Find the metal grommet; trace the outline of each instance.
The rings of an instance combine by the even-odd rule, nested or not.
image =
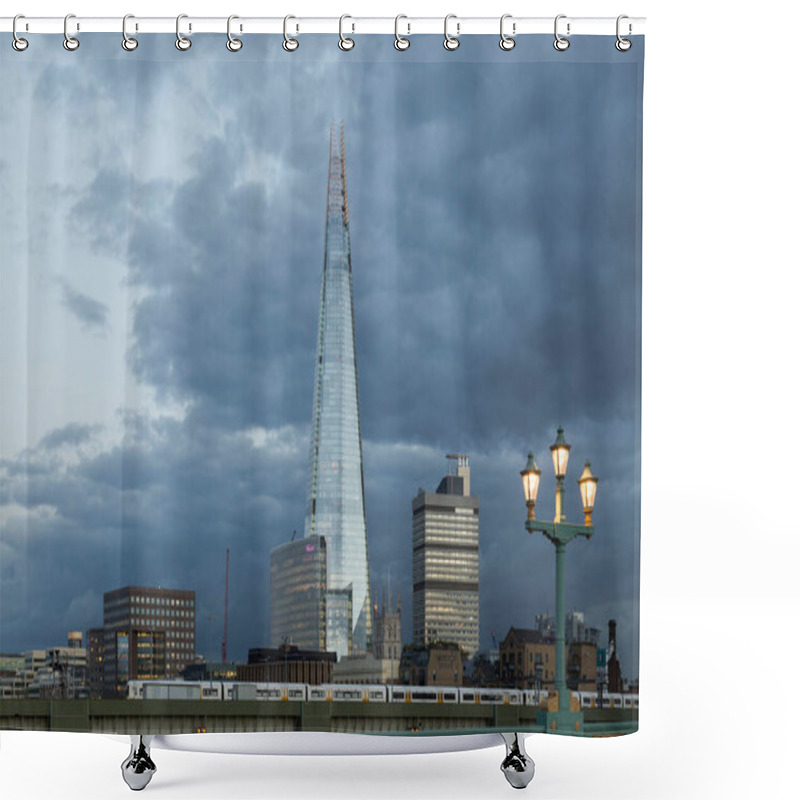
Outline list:
[[[29,45],[28,40],[19,36],[17,32],[17,20],[26,18],[24,15],[18,14],[13,18],[12,29],[13,38],[12,41],[12,46],[17,52],[21,52],[27,49]]]
[[[189,38],[182,36],[180,29],[180,23],[182,19],[188,18],[188,14],[179,14],[176,19],[176,38],[175,47],[181,51],[186,51],[191,47],[192,43]]]
[[[407,19],[407,15],[398,15],[395,19],[395,38],[394,47],[399,51],[406,51],[410,46],[410,39],[399,35],[399,21],[402,19]],[[410,24],[407,22],[408,34],[410,36]]]
[[[353,49],[355,45],[354,39],[343,36],[343,24],[345,19],[352,19],[351,15],[345,14],[340,17],[339,24],[339,40],[338,45],[341,50],[345,51],[349,51]],[[354,32],[354,23],[351,28]]]
[[[299,40],[288,35],[287,29],[288,21],[296,18],[291,15],[287,15],[284,19],[283,32],[284,40],[282,44],[284,50],[288,52],[293,52],[299,48]]]
[[[623,19],[628,19],[628,15],[621,15],[617,18],[616,25],[616,34],[617,40],[615,44],[616,49],[621,52],[625,52],[631,49],[632,45],[631,39],[623,38],[620,33],[620,24]],[[629,23],[629,35],[631,31],[631,26]]]
[[[571,44],[567,38],[560,36],[558,29],[558,24],[560,19],[565,19],[568,17],[564,14],[560,14],[555,17],[554,30],[555,39],[554,44],[555,49],[562,52],[568,49]],[[570,32],[570,23],[567,23],[567,36]]]
[[[231,21],[240,18],[236,15],[232,15],[228,17],[227,26],[227,38],[226,47],[231,52],[237,52],[242,49],[243,43],[241,39],[233,37],[231,31]]]
[[[456,36],[451,36],[448,32],[448,23],[450,19],[458,18],[456,14],[449,14],[445,17],[444,24],[444,36],[443,47],[449,51],[455,51],[460,46],[460,42],[457,37],[460,30],[460,23],[457,23],[457,31]]]
[[[77,17],[75,14],[66,14],[64,21],[64,39],[63,46],[66,50],[71,51],[77,50],[80,44],[79,40],[75,37],[70,36],[68,32],[68,25],[69,19]]]
[[[134,18],[133,14],[128,14],[123,17],[122,28],[122,41],[121,45],[123,49],[130,52],[134,50],[138,47],[138,39],[128,36],[126,28],[128,19]]]
[[[500,40],[499,45],[502,50],[509,51],[515,47],[516,42],[513,36],[516,32],[516,24],[512,22],[512,35],[510,36],[505,34],[504,29],[504,23],[506,19],[512,18],[512,14],[503,14],[500,20]]]

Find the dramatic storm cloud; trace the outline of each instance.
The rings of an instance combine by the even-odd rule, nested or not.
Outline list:
[[[71,55],[53,37],[40,61],[3,62],[3,115],[2,192],[20,200],[2,213],[2,502],[0,652],[64,642],[67,630],[102,624],[102,592],[133,582],[196,589],[198,650],[219,657],[226,546],[231,550],[230,652],[237,659],[269,641],[269,550],[303,528],[322,258],[330,123],[344,120],[370,561],[374,595],[389,578],[402,592],[404,641],[411,638],[411,501],[419,487],[434,491],[452,451],[471,456],[473,492],[481,499],[481,643],[484,648],[554,606],[554,548],[540,535],[528,536],[519,472],[531,447],[542,469],[541,517],[552,515],[554,486],[548,449],[560,423],[573,447],[567,483],[567,517],[582,519],[576,480],[587,458],[600,479],[595,537],[574,542],[567,550],[567,602],[598,628],[617,618],[623,674],[638,674],[638,406],[639,378],[637,64],[581,61],[578,44],[565,54],[500,52],[495,37],[469,41],[455,54],[421,38],[407,54],[397,54],[385,39],[362,37],[353,53],[341,53],[329,37],[308,37],[290,58],[271,40],[251,39],[237,56],[202,36],[188,53],[177,53],[171,37],[151,37],[134,53],[125,53],[113,37],[96,36]]]

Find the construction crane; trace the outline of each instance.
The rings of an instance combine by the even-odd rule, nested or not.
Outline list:
[[[224,609],[224,622],[222,648],[222,662],[227,664],[227,646],[228,624],[228,608],[229,586],[229,548],[226,548],[225,588]]]

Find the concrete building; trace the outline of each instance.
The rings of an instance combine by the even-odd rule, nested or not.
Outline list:
[[[308,536],[280,545],[272,550],[270,556],[270,601],[271,643],[274,648],[288,643],[306,649],[320,651],[325,650],[326,634],[327,552],[325,538],[320,536]]]
[[[103,629],[103,697],[114,697],[124,693],[127,680],[137,678],[177,678],[185,666],[195,660],[195,591],[165,588],[158,587],[127,586],[104,594]]]
[[[20,654],[0,653],[0,679],[15,677],[18,672],[23,670],[25,665],[25,658],[24,654]]]
[[[323,267],[313,407],[309,478],[305,522],[305,537],[324,536],[327,547],[326,651],[335,651],[339,657],[371,651],[372,613],[368,562],[363,469],[348,203],[343,125],[331,126],[325,237],[325,254]]]
[[[556,627],[555,618],[546,612],[544,613],[535,614],[535,630],[539,633],[543,640],[551,641],[555,641]]]
[[[48,699],[83,699],[88,697],[87,670],[87,651],[83,646],[82,632],[70,631],[67,637],[67,645],[38,650],[26,651],[23,656],[17,658],[18,669],[13,676],[7,676],[3,682],[2,695],[8,697],[22,697]]]
[[[565,624],[565,639],[568,644],[575,642],[586,643],[592,643],[597,647],[601,630],[585,625],[583,612],[572,610],[566,613]]]
[[[470,472],[468,455],[447,456],[452,466],[433,494],[421,490],[412,502],[413,592],[413,643],[424,646],[436,642],[456,643],[469,657],[477,652],[479,644],[479,498],[470,494]]]

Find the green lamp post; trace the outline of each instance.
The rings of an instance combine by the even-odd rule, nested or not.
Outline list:
[[[556,479],[555,516],[553,522],[543,522],[535,519],[535,508],[541,472],[536,464],[533,453],[529,453],[526,467],[521,472],[528,514],[526,528],[529,533],[538,532],[543,534],[556,546],[556,623],[555,688],[558,694],[558,711],[540,712],[540,719],[549,730],[580,732],[583,727],[583,713],[570,711],[570,695],[566,685],[565,654],[565,596],[564,573],[566,545],[577,536],[591,537],[594,531],[592,519],[598,480],[591,472],[588,460],[578,481],[584,510],[584,525],[567,523],[564,508],[564,483],[571,446],[565,441],[563,429],[559,426],[555,443],[550,446]]]

